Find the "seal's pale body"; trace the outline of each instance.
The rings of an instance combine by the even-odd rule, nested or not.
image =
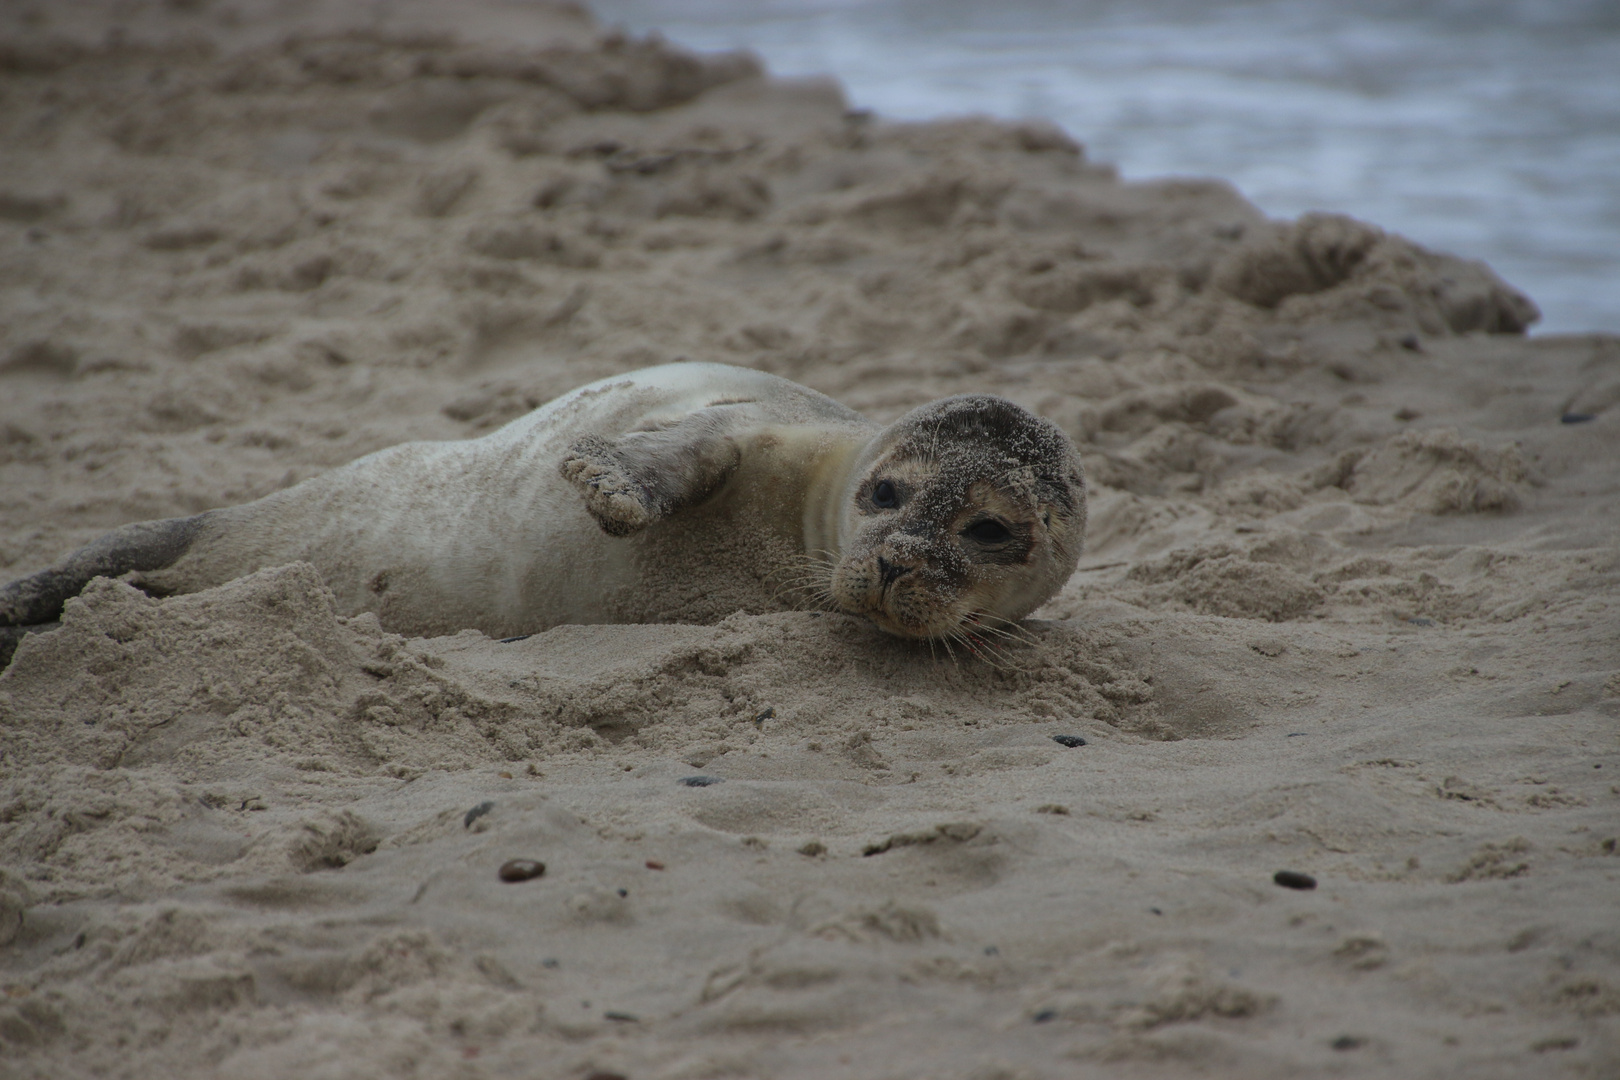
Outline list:
[[[565,623],[711,621],[740,609],[770,610],[783,583],[769,579],[770,560],[802,547],[807,529],[818,547],[833,546],[820,537],[829,507],[809,494],[818,473],[833,469],[875,429],[850,409],[781,378],[720,365],[680,363],[602,380],[560,397],[482,438],[467,441],[408,443],[378,452],[250,504],[214,511],[189,550],[169,568],[143,574],[143,582],[162,592],[191,592],[240,576],[244,569],[305,559],[318,567],[346,612],[376,611],[385,627],[415,634],[438,634],[473,627],[493,636],[511,636]],[[721,489],[704,502],[622,538],[606,535],[558,468],[572,446],[587,435],[610,441],[633,431],[659,430],[707,407],[730,413],[740,463]]]
[[[998,397],[947,398],[883,427],[816,392],[769,374],[717,364],[681,363],[605,379],[571,392],[477,440],[396,445],[249,504],[117,529],[58,566],[0,589],[0,626],[48,622],[91,576],[137,571],[136,583],[160,594],[197,591],[266,567],[301,560],[315,564],[346,613],[376,612],[385,628],[427,636],[475,628],[495,637],[527,634],[565,623],[708,622],[735,612],[825,606],[863,615],[901,636],[946,637],[1023,616],[1062,587],[1077,560],[1084,523],[1084,486],[1072,448],[1056,428]]]

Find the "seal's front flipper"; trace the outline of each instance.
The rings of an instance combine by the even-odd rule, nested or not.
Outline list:
[[[200,532],[207,513],[190,517],[132,523],[104,535],[56,566],[0,587],[0,627],[23,627],[51,623],[61,614],[65,600],[77,595],[94,576],[117,576],[127,572],[159,570],[171,565],[187,551]]]
[[[699,504],[717,491],[737,467],[741,452],[724,431],[728,419],[722,406],[691,412],[676,423],[651,430],[629,432],[612,441],[591,435],[572,445],[558,468],[562,475],[580,489],[588,510],[605,532],[615,536],[629,535],[688,506]]]

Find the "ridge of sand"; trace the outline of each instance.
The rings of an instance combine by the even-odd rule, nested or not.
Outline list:
[[[1610,1075],[1619,1063],[1620,341],[1606,335],[1525,337],[1535,306],[1490,271],[1341,216],[1270,222],[1219,181],[1123,182],[1054,128],[973,119],[899,125],[849,110],[833,83],[769,81],[747,56],[702,57],[597,29],[577,7],[177,3],[8,7],[0,56],[0,572],[28,574],[116,524],[245,501],[399,440],[475,436],[590,378],[687,357],[750,365],[802,381],[882,420],[946,393],[996,391],[1060,422],[1079,444],[1093,485],[1091,538],[1080,571],[1018,644],[985,661],[932,655],[842,616],[743,611],[714,626],[563,627],[506,645],[478,634],[407,640],[336,609],[310,566],[278,567],[198,595],[155,600],[120,582],[97,581],[0,676],[0,1076],[896,1077]],[[509,858],[544,860],[545,876],[514,885],[496,874]],[[1279,868],[1315,875],[1312,892],[1272,884]]]

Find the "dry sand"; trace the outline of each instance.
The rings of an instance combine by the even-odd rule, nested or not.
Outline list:
[[[1080,571],[1018,646],[991,662],[934,655],[835,614],[741,612],[714,626],[564,627],[507,645],[475,633],[407,641],[366,617],[342,618],[309,566],[274,568],[211,592],[159,601],[105,579],[69,606],[60,630],[26,639],[0,687],[0,1075],[11,1077],[585,1077],[1582,1076],[1620,1076],[1620,342],[1604,336],[1524,337],[1534,307],[1490,272],[1341,217],[1271,223],[1219,181],[1123,183],[1056,130],[970,120],[907,127],[848,112],[834,84],[768,82],[753,63],[601,34],[580,12],[510,5],[7,4],[0,58],[0,553],[6,579],[42,568],[110,526],[248,500],[399,440],[470,437],[593,377],[687,357],[750,365],[800,380],[880,419],[949,392],[997,391],[1058,420],[1081,446],[1093,483],[1092,538]],[[514,857],[545,861],[543,878],[506,884],[496,869]],[[1315,875],[1313,892],[1273,884],[1281,868]]]

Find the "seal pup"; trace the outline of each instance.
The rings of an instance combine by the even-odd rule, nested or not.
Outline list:
[[[967,394],[924,405],[883,426],[808,388],[766,373],[713,363],[677,363],[608,378],[581,387],[477,440],[402,443],[254,501],[182,518],[134,523],[105,534],[58,565],[0,587],[0,624],[13,646],[25,629],[51,623],[91,578],[133,573],[133,583],[157,596],[195,592],[267,567],[303,560],[315,565],[345,615],[373,611],[390,631],[427,637],[474,628],[496,638],[524,635],[566,623],[712,622],[738,611],[827,608],[865,617],[884,630],[907,638],[972,640],[1024,617],[1062,588],[1079,559],[1086,517],[1085,482],[1073,445],[1057,426],[1000,397]]]

